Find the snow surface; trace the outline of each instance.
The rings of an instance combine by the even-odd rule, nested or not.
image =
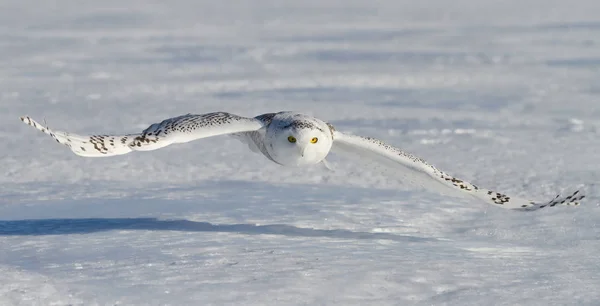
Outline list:
[[[0,233],[0,305],[594,305],[600,300],[600,230],[598,140],[600,125],[600,1],[513,0],[353,1],[316,0],[290,1],[19,1],[0,2]],[[298,110],[332,122],[339,130],[383,139],[421,157],[445,171],[488,188],[541,200],[584,186],[588,197],[580,207],[557,207],[529,213],[516,212],[414,188],[386,173],[360,170],[365,163],[336,155],[332,160],[336,173],[317,168],[285,169],[248,150],[234,138],[222,137],[105,159],[82,159],[19,121],[21,114],[47,120],[49,127],[83,134],[135,132],[167,117],[193,112],[229,111],[248,116],[280,110]]]

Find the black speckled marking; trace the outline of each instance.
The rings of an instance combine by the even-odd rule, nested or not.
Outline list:
[[[575,206],[580,205],[580,201],[586,197],[583,195],[577,196],[580,191],[578,190],[566,197],[561,197],[558,195],[552,200],[548,202],[543,204],[539,204],[531,201],[528,205],[522,205],[521,207],[526,210],[534,210],[543,208],[548,207],[554,207],[558,205]]]
[[[267,113],[265,114],[264,114],[254,117],[255,119],[259,120],[264,123],[265,126],[268,126],[272,121],[276,114],[277,113]]]
[[[53,138],[55,141],[68,147],[76,154],[86,156],[100,156],[93,152],[97,152],[101,155],[114,155],[115,152],[119,152],[116,154],[124,154],[130,150],[122,149],[127,146],[121,143],[117,149],[117,138],[122,137],[125,141],[129,138],[125,136],[118,136],[100,135],[84,136],[72,134],[64,132],[52,131],[47,127],[43,127],[38,123],[29,117],[21,117],[21,120],[25,123],[39,130]]]
[[[146,129],[138,136],[133,139],[129,146],[134,147],[139,147],[156,143],[163,139],[175,134],[193,134],[200,130],[211,127],[216,127],[225,125],[236,122],[247,122],[254,119],[247,118],[224,112],[213,112],[215,113],[199,114],[188,114],[167,119],[159,123],[153,124]],[[269,113],[262,116],[268,117]]]
[[[335,131],[336,131],[335,127],[331,124],[327,122],[326,123],[327,125],[331,134],[332,138],[333,139]]]
[[[290,124],[283,127],[283,129],[291,128],[302,129],[314,129],[318,130],[322,132],[326,132],[324,130],[311,122],[304,120],[293,120]]]
[[[36,123],[34,120],[27,116],[23,116],[25,117],[20,117],[21,121],[33,127],[50,136],[57,142],[61,144],[64,144],[68,146],[68,144],[60,141],[53,132],[51,132],[46,126],[46,128]]]
[[[90,136],[89,142],[94,146],[94,149],[103,154],[107,154],[108,149],[105,145],[105,136],[101,135],[93,135],[95,136]]]

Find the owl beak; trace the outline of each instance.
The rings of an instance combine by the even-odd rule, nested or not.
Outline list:
[[[300,152],[302,157],[304,157],[306,148],[305,146],[304,148],[300,148]]]

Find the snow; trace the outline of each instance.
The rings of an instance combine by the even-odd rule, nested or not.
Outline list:
[[[600,298],[600,229],[598,144],[600,105],[600,25],[598,1],[476,1],[332,1],[74,1],[50,2],[25,0],[0,2],[0,159],[0,305],[224,305],[595,305]],[[331,122],[339,130],[379,138],[417,155],[455,176],[510,194],[543,200],[583,186],[588,196],[580,207],[559,207],[523,213],[422,190],[368,164],[342,156],[332,156],[333,173],[318,167],[287,170],[252,152],[234,138],[222,137],[104,159],[82,159],[19,121],[19,116],[30,115],[54,128],[82,134],[135,132],[170,116],[223,110],[247,116],[281,110],[298,110]]]

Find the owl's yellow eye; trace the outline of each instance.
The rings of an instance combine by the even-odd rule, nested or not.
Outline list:
[[[292,136],[290,136],[287,138],[290,143],[294,143],[296,142],[296,138]]]
[[[315,137],[311,139],[311,143],[313,143],[313,144],[318,142],[318,139],[319,138]]]

